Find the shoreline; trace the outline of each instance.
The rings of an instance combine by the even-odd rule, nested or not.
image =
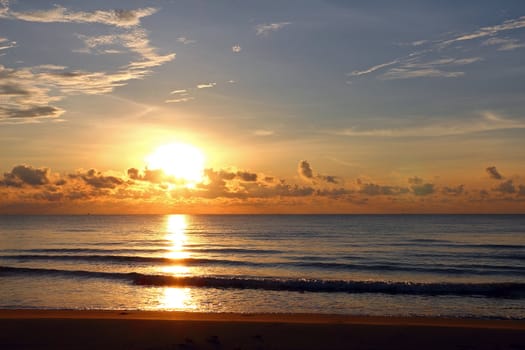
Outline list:
[[[169,311],[103,310],[37,310],[29,309],[0,310],[0,348],[7,349],[199,349],[423,349],[462,349],[466,348],[485,349],[525,349],[525,321],[512,320],[460,319],[421,317],[356,316],[316,314],[250,314],[228,313],[204,313]]]
[[[525,320],[503,319],[496,319],[420,316],[379,316],[332,314],[290,313],[238,313],[175,311],[124,310],[107,310],[99,309],[87,310],[65,309],[0,309],[0,319],[109,319],[134,320],[195,321],[231,322],[278,323],[319,324],[348,324],[381,325],[428,326],[474,328],[484,328],[525,329]]]

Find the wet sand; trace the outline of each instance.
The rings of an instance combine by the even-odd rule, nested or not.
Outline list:
[[[525,349],[525,321],[452,319],[407,317],[372,317],[302,314],[250,314],[120,311],[14,310],[0,310],[0,349],[189,349],[387,349]]]

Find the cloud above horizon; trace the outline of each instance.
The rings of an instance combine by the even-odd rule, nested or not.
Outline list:
[[[206,169],[204,181],[189,188],[183,180],[167,175],[161,170],[130,168],[125,172],[103,172],[95,169],[83,170],[63,174],[53,173],[48,167],[36,168],[29,165],[17,165],[0,177],[0,196],[5,204],[0,205],[0,212],[9,212],[10,204],[15,208],[23,208],[23,203],[42,204],[51,202],[64,205],[63,210],[73,203],[80,203],[83,207],[91,205],[98,207],[102,203],[125,204],[155,203],[159,208],[173,202],[182,203],[215,203],[222,206],[237,205],[271,206],[277,202],[298,205],[311,205],[333,201],[351,206],[388,205],[412,205],[420,200],[431,201],[438,204],[446,198],[462,203],[464,201],[492,202],[505,200],[518,203],[525,194],[525,184],[516,184],[511,180],[504,181],[496,186],[469,192],[465,191],[465,185],[439,185],[427,182],[417,176],[408,179],[409,187],[398,184],[385,184],[357,179],[346,186],[333,187],[336,183],[314,173],[308,161],[300,161],[298,167],[299,175],[309,182],[306,186],[296,182],[292,179],[283,179],[277,180],[272,176],[257,172],[245,170],[221,169]]]
[[[486,171],[492,179],[500,180],[504,178],[500,173],[495,166],[490,166],[486,168]]]

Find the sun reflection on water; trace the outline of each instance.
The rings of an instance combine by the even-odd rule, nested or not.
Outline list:
[[[186,215],[168,215],[166,218],[166,234],[165,238],[169,243],[168,251],[164,257],[172,260],[172,264],[160,268],[164,273],[175,276],[181,276],[190,274],[190,268],[186,266],[184,260],[190,258],[190,253],[184,249],[188,239],[186,232],[188,224]],[[160,309],[195,309],[197,308],[192,299],[190,288],[170,287],[165,287],[161,296],[158,307]]]
[[[183,288],[169,287],[164,289],[161,301],[159,307],[161,309],[183,309],[187,310],[192,309],[196,309],[197,305],[193,302],[190,289],[188,288]]]
[[[169,252],[167,252],[165,257],[173,260],[173,265],[166,266],[163,268],[163,272],[175,275],[188,274],[189,268],[184,265],[184,259],[188,259],[190,256],[189,252],[185,250],[185,245],[187,241],[186,231],[187,227],[187,219],[185,215],[168,215],[166,221],[166,228],[167,234],[166,238],[170,243]]]

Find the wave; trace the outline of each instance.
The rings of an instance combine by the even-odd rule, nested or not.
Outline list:
[[[0,253],[20,254],[45,253],[65,254],[76,253],[107,254],[142,253],[168,253],[172,250],[164,248],[132,248],[110,249],[77,248],[76,248],[42,248],[38,249],[8,249],[0,250]],[[278,254],[283,252],[279,250],[257,249],[232,248],[187,248],[187,252],[204,253],[240,254]]]
[[[428,248],[430,247],[434,248],[437,247],[444,248],[477,249],[498,250],[505,249],[511,249],[523,250],[524,247],[521,245],[505,244],[490,244],[464,243],[450,242],[439,240],[432,241],[414,240],[416,239],[405,242],[397,242],[375,243],[374,246],[383,247],[424,247]]]
[[[187,258],[175,259],[167,257],[157,256],[104,255],[100,254],[90,255],[72,255],[20,254],[22,255],[0,255],[0,260],[67,261],[99,262],[121,264],[145,264],[199,266],[223,266],[256,267],[263,268],[268,267],[273,268],[277,267],[282,268],[334,270],[341,271],[368,271],[425,273],[463,275],[498,275],[521,276],[525,275],[525,267],[518,266],[498,265],[472,264],[421,264],[417,265],[388,262],[371,262],[367,264],[361,263],[357,264],[333,261],[319,261],[308,257],[302,261],[280,261],[260,262],[245,260],[238,260],[207,258]]]
[[[378,293],[396,295],[449,296],[478,296],[492,298],[504,298],[525,299],[525,283],[426,283],[404,282],[336,280],[263,278],[199,276],[181,276],[153,275],[137,273],[98,272],[33,268],[21,268],[0,266],[0,276],[19,275],[43,275],[73,277],[117,279],[122,280],[141,286],[217,288],[228,289],[241,289],[300,292],[325,293]]]
[[[82,248],[42,248],[40,249],[10,249],[0,250],[1,253],[21,254],[30,254],[27,256],[31,256],[31,253],[53,253],[62,254],[81,253],[104,254],[127,253],[167,253],[171,250],[162,248],[156,249],[131,249],[133,248],[125,249],[127,248],[119,249],[104,249]]]
[[[71,232],[75,233],[90,232],[97,232],[100,230],[98,229],[80,228],[70,228],[66,229],[58,230],[61,232]]]
[[[166,257],[129,256],[123,255],[1,255],[0,259],[19,260],[48,260],[71,261],[105,262],[128,263],[171,264],[175,263],[189,266],[210,264],[221,265],[259,265],[258,263],[254,263],[247,261],[241,261],[221,259],[191,258],[174,259]]]

